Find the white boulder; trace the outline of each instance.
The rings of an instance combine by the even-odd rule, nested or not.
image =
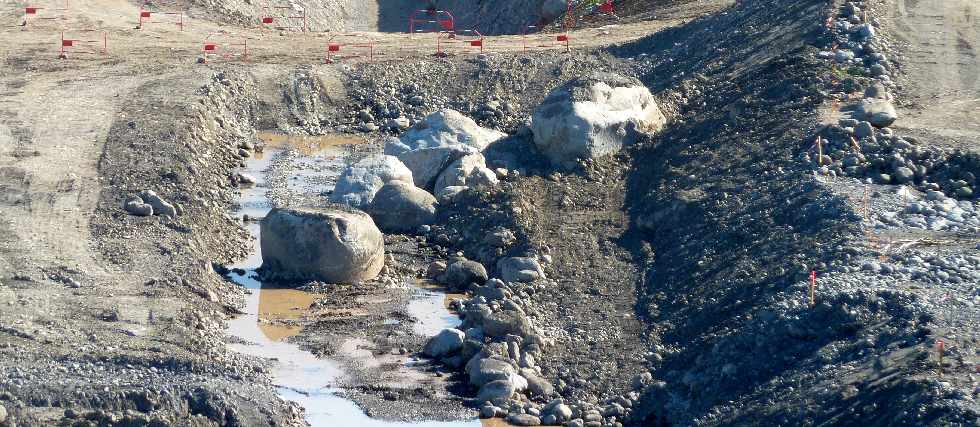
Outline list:
[[[531,124],[535,146],[557,166],[567,168],[574,167],[578,160],[600,157],[618,152],[623,146],[636,142],[641,134],[654,132],[662,128],[666,120],[650,91],[639,80],[609,73],[596,73],[590,76],[574,80],[550,93],[546,99],[534,111]]]
[[[463,145],[475,148],[477,151],[481,151],[494,142],[506,136],[504,133],[494,130],[481,127],[476,122],[457,111],[449,109],[444,109],[428,115],[424,120],[417,123],[398,138],[396,143],[392,142],[390,150],[386,145],[386,154],[399,154],[403,152],[429,148]]]
[[[431,114],[408,130],[398,138],[390,138],[385,145],[384,154],[396,156],[412,171],[415,185],[426,190],[432,190],[436,180],[445,168],[464,156],[480,152],[492,143],[506,136],[503,132],[481,127],[471,119],[454,110],[445,109]]]
[[[375,195],[385,184],[396,181],[409,183],[413,183],[412,171],[404,165],[399,159],[393,156],[385,155],[386,156],[367,158],[347,168],[341,175],[330,197],[331,202],[345,204],[355,208],[363,209],[371,203]]]
[[[415,185],[426,190],[434,189],[435,182],[442,171],[459,159],[467,155],[478,153],[477,149],[467,146],[456,145],[442,147],[426,148],[404,152],[397,156],[412,172]]]
[[[261,248],[263,259],[262,270],[276,278],[284,280],[318,280],[330,283],[354,283],[375,278],[384,266],[384,237],[369,215],[363,212],[338,206],[318,209],[286,209],[278,208],[271,210],[261,222]]]

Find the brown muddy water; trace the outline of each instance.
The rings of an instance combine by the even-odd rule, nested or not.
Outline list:
[[[255,271],[262,263],[259,223],[249,222],[246,227],[256,240],[253,252],[245,259],[232,266],[245,274],[231,273],[229,278],[249,290],[244,314],[230,321],[227,333],[243,343],[230,345],[234,350],[254,356],[276,360],[276,366],[271,372],[274,385],[282,398],[299,404],[305,409],[306,419],[313,427],[353,426],[358,427],[434,427],[481,426],[479,420],[402,422],[385,421],[368,417],[355,403],[339,394],[342,390],[337,386],[345,376],[343,365],[331,360],[318,358],[288,340],[301,331],[300,320],[311,315],[310,307],[319,295],[298,290],[268,287],[258,280]],[[239,209],[234,213],[239,216],[245,214],[253,218],[263,218],[272,207],[266,195],[268,189],[266,174],[279,150],[294,150],[310,161],[327,162],[342,162],[345,149],[351,145],[364,143],[364,139],[354,136],[299,137],[270,133],[259,134],[265,145],[247,164],[244,172],[256,177],[257,185],[242,190]],[[415,333],[424,336],[433,336],[444,328],[459,325],[459,317],[447,310],[450,299],[462,297],[447,295],[432,284],[420,283],[414,290],[407,311],[420,320],[415,324]],[[352,337],[339,350],[369,368],[373,364],[385,362],[374,358],[358,338]],[[291,178],[302,180],[307,169],[293,170]],[[411,377],[415,371],[405,365],[406,377]],[[342,170],[341,164],[331,165],[327,170]]]

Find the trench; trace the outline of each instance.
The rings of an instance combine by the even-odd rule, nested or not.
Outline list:
[[[260,221],[275,204],[270,198],[269,172],[276,157],[289,153],[297,156],[289,173],[288,186],[294,189],[303,189],[314,197],[332,187],[345,163],[344,147],[352,142],[341,137],[287,137],[268,134],[262,136],[267,148],[256,152],[242,171],[257,179],[255,185],[242,189],[235,216],[249,218],[245,226],[256,241],[248,257],[231,266],[227,278],[247,289],[244,313],[229,322],[227,333],[235,343],[229,345],[232,350],[252,356],[276,361],[270,372],[273,385],[281,398],[295,403],[304,409],[306,421],[312,426],[443,427],[480,426],[479,420],[406,422],[384,420],[370,417],[352,400],[344,396],[340,383],[347,373],[343,364],[335,360],[320,358],[289,340],[302,331],[301,320],[310,314],[310,305],[317,300],[318,294],[298,289],[278,287],[262,283],[256,271],[262,265]],[[412,292],[406,311],[416,318],[413,328],[416,334],[426,337],[433,336],[444,328],[458,326],[460,319],[448,310],[446,293],[420,282],[411,282]],[[358,337],[345,342],[340,351],[353,358],[365,358],[367,364],[374,360],[370,352],[365,356],[358,345]],[[409,362],[399,368],[407,372],[413,369]],[[398,322],[397,318],[385,321]]]

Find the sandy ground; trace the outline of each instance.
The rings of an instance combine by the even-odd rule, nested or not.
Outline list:
[[[887,34],[898,42],[902,50],[903,78],[898,81],[905,85],[904,104],[900,112],[905,116],[898,127],[916,134],[932,134],[946,138],[954,146],[972,145],[976,150],[976,141],[980,139],[980,41],[980,4],[971,0],[894,0],[888,2],[888,14],[884,23]]]

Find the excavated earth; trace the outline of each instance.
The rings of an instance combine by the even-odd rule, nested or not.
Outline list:
[[[842,69],[824,54],[845,41],[826,24],[841,17],[843,2],[823,0],[672,1],[647,9],[639,2],[625,1],[622,19],[594,18],[576,48],[524,52],[518,47],[434,59],[427,47],[401,49],[396,58],[350,59],[333,65],[273,52],[273,48],[313,46],[295,35],[266,36],[252,62],[195,63],[199,41],[221,22],[247,24],[256,11],[252,2],[193,1],[190,16],[202,26],[182,35],[151,31],[157,43],[141,52],[142,37],[128,26],[139,5],[106,0],[82,7],[87,20],[116,28],[133,51],[106,59],[55,61],[46,42],[16,26],[0,31],[0,362],[0,425],[305,425],[304,408],[282,398],[275,376],[276,362],[230,350],[241,341],[226,334],[227,321],[241,314],[248,291],[225,277],[255,246],[241,215],[237,173],[260,156],[271,155],[263,189],[271,206],[321,207],[336,170],[313,170],[330,177],[305,187],[290,180],[309,171],[310,146],[276,146],[255,132],[339,136],[335,167],[375,154],[395,131],[386,122],[402,115],[414,122],[441,108],[452,108],[510,136],[486,151],[489,166],[511,171],[494,189],[474,191],[438,210],[438,223],[421,236],[386,235],[387,268],[378,279],[357,285],[304,284],[312,299],[299,316],[271,322],[292,331],[286,341],[344,368],[336,388],[369,416],[391,421],[470,420],[479,414],[463,374],[419,356],[427,337],[417,332],[422,316],[411,306],[418,293],[446,291],[419,281],[430,262],[460,254],[491,267],[500,256],[548,255],[547,278],[523,294],[529,317],[550,339],[537,363],[559,398],[581,410],[598,409],[602,425],[977,425],[980,417],[980,227],[935,230],[894,223],[911,198],[926,200],[924,187],[899,196],[898,186],[863,176],[836,176],[812,160],[816,135],[834,135],[836,123],[872,80],[860,67]],[[943,151],[935,180],[953,197],[949,181],[980,174],[979,100],[976,7],[968,0],[945,2],[876,0],[855,3],[875,19],[899,111],[894,134]],[[662,131],[615,155],[556,171],[536,150],[527,126],[533,109],[554,88],[592,71],[611,71],[638,78],[654,93],[669,121]],[[332,2],[305,6],[316,25],[341,31],[397,31],[408,5]],[[176,206],[177,217],[128,215],[122,207],[128,198],[151,189]],[[486,246],[485,235],[501,228],[515,233],[516,243],[500,253]],[[380,45],[403,43],[402,35],[377,33]],[[980,213],[975,191],[957,202]],[[502,22],[488,33],[514,33],[514,23]],[[811,272],[817,272],[815,302],[808,301]],[[935,343],[947,346],[939,360]],[[4,10],[5,23],[18,14]]]

